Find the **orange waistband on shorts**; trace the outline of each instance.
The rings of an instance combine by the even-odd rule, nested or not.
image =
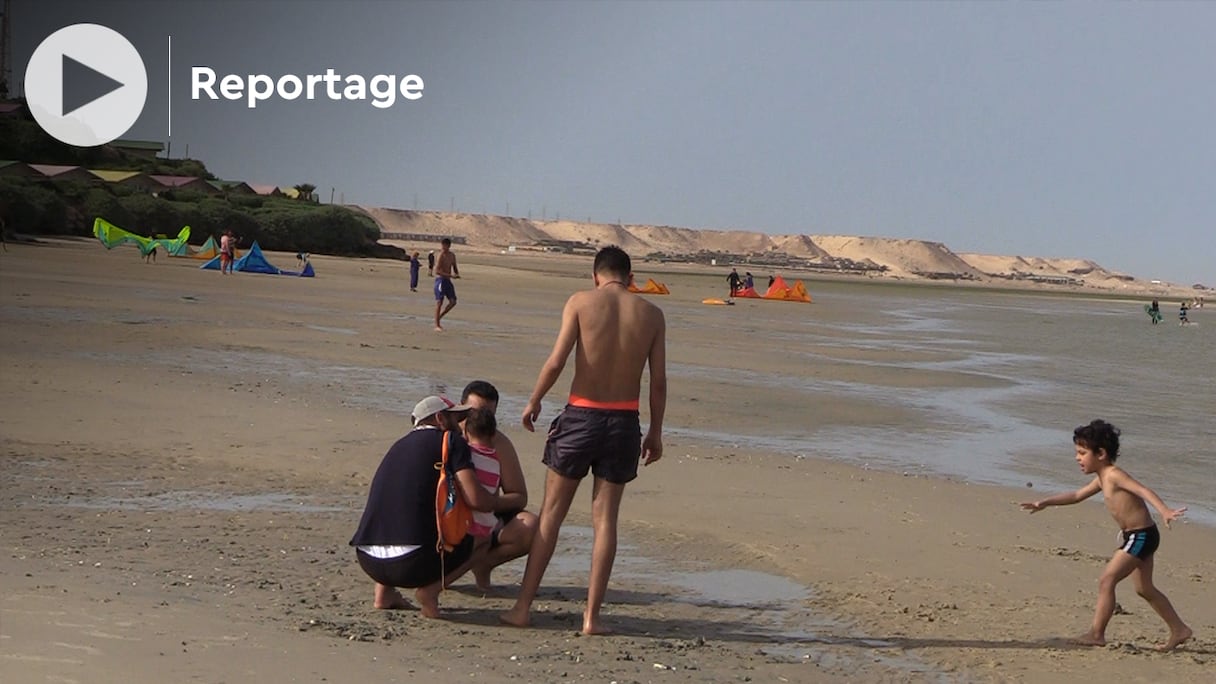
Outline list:
[[[577,407],[604,410],[628,410],[635,411],[639,410],[639,399],[616,401],[598,401],[571,394],[569,398],[569,405]]]

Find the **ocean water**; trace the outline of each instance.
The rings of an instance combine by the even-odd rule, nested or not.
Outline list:
[[[782,356],[797,361],[770,371],[740,370],[763,363],[747,359],[748,350],[734,350],[720,366],[682,366],[673,353],[672,382],[719,376],[731,384],[774,388],[795,420],[754,429],[732,425],[717,431],[664,428],[679,437],[830,458],[880,469],[950,476],[968,481],[1025,487],[1031,482],[1037,494],[1081,487],[1088,479],[1073,462],[1072,429],[1099,417],[1122,429],[1120,465],[1173,506],[1188,506],[1190,521],[1216,525],[1216,310],[1199,310],[1190,317],[1197,325],[1179,327],[1176,315],[1153,327],[1138,301],[938,288],[821,284],[811,288],[816,303],[808,307],[771,303],[751,303],[745,317],[734,317],[715,335],[763,338],[748,347],[780,347]],[[861,407],[823,421],[809,407],[799,416],[799,399],[825,395]],[[891,420],[871,420],[866,406],[897,410]],[[681,321],[677,313],[674,325],[704,326],[699,320]],[[1162,302],[1165,312],[1173,314],[1178,302]]]

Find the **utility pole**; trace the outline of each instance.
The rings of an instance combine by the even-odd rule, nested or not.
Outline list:
[[[330,204],[332,205],[334,202],[334,197],[336,189],[336,188],[331,186],[331,195]]]

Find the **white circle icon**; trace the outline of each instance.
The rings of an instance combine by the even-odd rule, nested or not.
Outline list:
[[[147,77],[143,61],[135,47],[123,36],[109,27],[82,22],[59,29],[42,41],[31,56],[25,75],[25,92],[30,112],[42,128],[54,138],[73,146],[90,147],[105,144],[123,135],[135,122],[142,112],[147,92]]]

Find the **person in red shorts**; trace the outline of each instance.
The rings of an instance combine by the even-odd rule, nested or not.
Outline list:
[[[583,634],[603,634],[609,631],[599,617],[616,553],[618,512],[625,485],[636,477],[640,459],[648,465],[662,457],[661,437],[667,390],[665,366],[665,320],[662,310],[627,290],[632,278],[630,258],[619,246],[600,249],[593,262],[593,289],[573,294],[566,303],[556,343],[539,376],[523,415],[523,426],[531,432],[541,412],[541,400],[558,379],[572,350],[575,354],[575,371],[568,404],[550,426],[543,459],[548,469],[538,523],[518,597],[512,609],[500,616],[504,623],[521,627],[530,625],[530,608],[556,546],[559,530],[581,482],[589,472],[593,475],[592,513],[594,538],[587,601],[582,628]],[[649,366],[649,429],[643,439],[638,411],[642,373]]]

